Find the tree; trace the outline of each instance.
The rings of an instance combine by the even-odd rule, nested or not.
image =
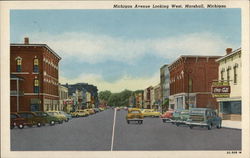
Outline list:
[[[99,95],[98,96],[100,100],[108,101],[110,96],[111,96],[112,93],[110,91],[106,90],[107,91],[103,91],[99,92]]]

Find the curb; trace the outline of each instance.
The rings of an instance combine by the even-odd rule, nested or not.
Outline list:
[[[237,130],[243,130],[240,128],[228,127],[222,126],[222,128],[230,129]]]

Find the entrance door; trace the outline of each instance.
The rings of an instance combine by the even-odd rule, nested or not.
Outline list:
[[[40,109],[39,104],[31,104],[31,111],[40,111]]]

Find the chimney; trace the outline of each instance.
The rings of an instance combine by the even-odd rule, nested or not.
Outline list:
[[[227,48],[226,51],[227,55],[231,53],[232,53],[232,48]]]
[[[29,44],[29,39],[30,38],[26,37],[24,39],[24,44]]]

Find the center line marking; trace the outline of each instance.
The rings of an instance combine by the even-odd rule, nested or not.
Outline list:
[[[113,151],[113,147],[114,137],[115,129],[116,115],[116,109],[115,107],[114,116],[113,127],[112,136],[111,149],[111,151]]]

